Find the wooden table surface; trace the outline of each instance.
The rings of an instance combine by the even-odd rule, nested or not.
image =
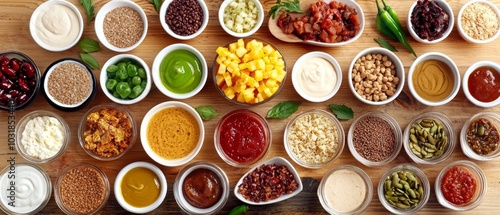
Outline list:
[[[250,108],[264,116],[269,109],[280,102],[293,99],[302,101],[299,112],[311,109],[328,109],[328,104],[345,104],[354,110],[355,118],[368,111],[383,111],[394,117],[403,130],[412,118],[423,112],[435,111],[443,113],[451,119],[457,136],[464,122],[474,114],[485,111],[500,112],[500,107],[485,109],[473,106],[465,97],[462,89],[449,104],[438,107],[428,107],[417,102],[410,93],[406,84],[403,91],[394,102],[381,106],[369,106],[357,100],[349,90],[347,78],[343,79],[339,92],[330,100],[320,103],[313,103],[303,100],[294,89],[289,76],[282,91],[272,100],[264,104]],[[43,49],[34,42],[29,33],[29,20],[32,13],[44,0],[1,0],[0,5],[0,50],[15,50],[23,52],[32,58],[43,72],[50,63],[64,57],[79,58],[80,47],[76,47],[63,52],[50,52]],[[100,162],[87,155],[80,146],[77,137],[77,128],[82,116],[91,106],[104,103],[110,103],[99,88],[95,98],[88,108],[75,112],[63,112],[51,107],[42,95],[30,107],[14,112],[17,119],[32,111],[40,109],[53,111],[63,116],[68,123],[72,132],[70,145],[65,153],[55,161],[41,165],[49,174],[53,183],[60,170],[75,162],[90,162],[103,169],[112,185],[119,170],[126,165],[135,161],[143,161],[154,162],[147,156],[138,140],[131,151],[118,160],[109,162]],[[413,163],[402,149],[397,158],[389,164],[378,167],[367,167],[358,162],[345,147],[339,159],[320,169],[305,169],[294,163],[304,182],[304,190],[297,196],[286,201],[268,206],[250,206],[249,214],[265,213],[298,214],[326,214],[317,198],[316,191],[320,180],[326,172],[335,167],[347,164],[358,166],[368,173],[375,189],[382,174],[390,168],[401,163]],[[185,41],[176,40],[168,35],[161,26],[158,15],[148,0],[134,0],[145,10],[149,23],[147,37],[141,45],[130,53],[141,57],[151,66],[155,55],[163,48],[174,43],[187,43],[197,48],[205,56],[209,69],[212,66],[216,48],[235,39],[224,32],[219,24],[217,14],[221,1],[206,1],[211,14],[208,26],[202,34],[193,40]],[[366,26],[362,36],[356,41],[346,46],[333,48],[326,48],[280,42],[269,33],[266,17],[263,25],[254,36],[270,41],[283,51],[287,66],[287,71],[291,72],[294,63],[302,55],[311,51],[322,51],[330,54],[337,59],[343,69],[343,77],[347,77],[348,66],[356,54],[365,48],[379,46],[372,39],[381,35],[376,30],[374,21],[377,10],[373,0],[358,1],[364,11],[366,19]],[[204,144],[200,152],[193,161],[210,161],[224,169],[230,180],[230,185],[233,189],[236,182],[248,169],[231,167],[218,156],[215,150],[212,137],[216,123],[225,114],[232,110],[242,108],[227,101],[216,91],[213,81],[209,78],[202,92],[192,98],[181,101],[193,106],[202,105],[212,105],[221,113],[218,117],[205,122],[206,135]],[[500,40],[482,45],[467,44],[454,28],[451,35],[440,43],[431,45],[421,44],[408,37],[418,55],[433,51],[441,52],[451,57],[457,65],[462,75],[471,64],[477,61],[486,60],[500,62]],[[483,170],[487,178],[487,193],[481,205],[466,213],[473,214],[489,214],[500,211],[500,160],[496,159],[485,162],[476,162]],[[454,212],[441,206],[437,201],[434,192],[434,181],[439,171],[450,162],[463,159],[468,160],[458,144],[449,160],[437,165],[418,165],[427,175],[431,183],[431,196],[428,203],[419,213],[426,214],[454,214]],[[172,190],[172,185],[177,174],[184,166],[174,168],[159,166],[163,170],[169,184],[167,196],[163,204],[151,214],[178,214],[182,211],[176,204]],[[135,105],[125,106],[132,114],[138,124],[149,109],[159,103],[172,100],[153,87],[147,98]],[[277,156],[282,156],[293,162],[285,152],[283,144],[283,131],[289,119],[269,120],[273,135],[272,146],[264,160]],[[8,153],[7,140],[7,111],[0,111],[0,168],[7,166]],[[403,0],[387,0],[399,14],[405,27],[407,12],[413,1]],[[100,214],[122,214],[126,212],[117,203],[112,193],[108,202]],[[372,201],[366,210],[365,214],[388,214],[387,210],[381,205],[375,191]],[[415,58],[400,45],[395,43],[398,53],[407,71]],[[117,54],[103,47],[102,51],[93,54],[102,66],[107,59]],[[50,201],[41,214],[61,214],[52,196]],[[219,214],[223,214],[241,203],[231,194],[227,204]],[[448,0],[455,15],[467,0]],[[83,37],[97,38],[92,23],[85,26]],[[93,0],[96,13],[108,0]],[[263,0],[263,4],[266,12],[274,5],[275,0]],[[79,0],[69,0],[79,8],[85,19],[85,14]],[[354,119],[341,122],[346,132]],[[16,162],[23,162],[21,155],[16,155]],[[495,5],[500,6],[500,0],[492,0]],[[97,76],[101,71],[93,70]]]

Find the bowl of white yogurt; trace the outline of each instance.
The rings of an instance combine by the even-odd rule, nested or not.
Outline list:
[[[73,4],[64,0],[50,0],[52,1],[47,1],[38,6],[32,14],[29,25],[31,36],[36,43],[43,48],[49,51],[58,52],[68,50],[77,44],[83,33],[84,24],[82,16],[77,7]]]
[[[16,136],[16,149],[23,158],[34,163],[45,163],[53,160],[63,154],[69,144],[70,136],[70,130],[68,125],[62,117],[53,112],[42,110],[36,110],[25,115],[18,123],[15,130]]]

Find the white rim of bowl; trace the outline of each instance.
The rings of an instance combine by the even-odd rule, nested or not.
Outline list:
[[[58,52],[67,50],[71,48],[77,44],[81,37],[83,33],[84,28],[84,24],[82,16],[80,12],[77,7],[73,4],[67,1],[63,0],[51,0],[43,3],[38,6],[32,14],[30,20],[29,27],[31,35],[34,41],[41,47],[49,51]],[[79,26],[78,35],[71,43],[66,46],[59,47],[55,47],[45,43],[37,34],[36,19],[37,21],[38,16],[45,8],[57,4],[62,5],[68,7],[74,12],[77,17]]]
[[[160,8],[159,13],[159,17],[160,23],[164,30],[171,36],[177,39],[182,40],[189,40],[194,38],[198,36],[204,31],[208,24],[209,18],[209,11],[205,1],[201,0],[197,0],[201,7],[203,12],[203,20],[202,24],[198,30],[193,34],[186,36],[182,36],[177,34],[172,31],[166,22],[166,12],[168,8],[168,7],[172,1],[166,1],[163,2]]]
[[[448,29],[444,32],[440,38],[430,41],[428,39],[424,39],[420,38],[412,28],[413,24],[411,22],[411,18],[413,11],[417,4],[417,1],[414,2],[410,8],[408,13],[407,20],[407,29],[411,36],[417,41],[426,44],[432,44],[437,43],[442,41],[448,37],[452,31],[454,27],[454,19],[455,19],[453,11],[450,6],[446,1],[440,0],[436,0],[433,2],[436,2],[447,14],[448,12],[449,20]]]
[[[259,11],[258,12],[258,16],[256,21],[256,25],[250,31],[241,33],[235,32],[225,26],[224,17],[224,13],[226,8],[230,3],[234,1],[235,0],[226,0],[221,3],[221,4],[218,11],[218,18],[220,26],[224,29],[225,32],[234,37],[238,37],[240,38],[247,37],[252,35],[259,30],[263,23],[264,19],[264,10],[262,5],[259,0],[246,0],[249,1],[253,1],[257,7]]]
[[[477,68],[485,66],[486,67],[491,67],[495,69],[499,74],[500,72],[500,65],[492,61],[478,61],[470,66],[466,71],[462,79],[462,90],[463,90],[466,97],[470,102],[479,107],[485,108],[489,108],[494,107],[500,104],[500,96],[496,99],[490,102],[483,102],[478,100],[473,96],[471,94],[468,87],[468,80],[470,76]]]
[[[485,118],[493,124],[496,125],[500,124],[500,116],[498,113],[494,112],[481,112],[474,115],[467,120],[462,127],[459,132],[459,136],[458,141],[460,141],[460,146],[462,150],[463,153],[468,157],[475,160],[480,161],[488,161],[493,159],[500,155],[481,155],[478,154],[472,150],[467,140],[467,132],[468,128],[472,122],[480,118]],[[497,151],[500,150],[500,149],[497,149]],[[500,152],[496,153],[500,154]],[[499,127],[496,128],[499,129]]]
[[[472,0],[467,2],[466,2],[460,9],[457,15],[457,29],[460,35],[467,41],[473,43],[482,44],[491,42],[497,39],[500,35],[500,29],[498,29],[496,33],[491,37],[487,39],[483,40],[475,39],[470,36],[462,30],[461,19],[463,13],[467,7],[475,3],[484,3],[491,7],[497,16],[497,18],[500,23],[500,10],[492,3],[486,0]]]

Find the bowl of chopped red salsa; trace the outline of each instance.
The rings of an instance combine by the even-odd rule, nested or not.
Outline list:
[[[500,154],[500,136],[499,132],[500,124],[500,115],[493,112],[481,112],[471,117],[463,126],[461,130],[460,137],[461,147],[464,154],[470,158],[481,161],[486,161],[498,157]]]
[[[486,178],[483,172],[478,165],[470,161],[460,160],[449,164],[443,168],[437,177],[435,183],[435,192],[439,203],[443,206],[456,211],[465,211],[470,210],[476,207],[480,204],[486,193],[487,185]]]
[[[463,77],[462,84],[462,88],[466,97],[469,101],[475,105],[480,107],[487,108],[497,106],[500,102],[500,65],[494,62],[490,61],[480,61],[473,64],[468,68]]]
[[[236,167],[245,167],[255,163],[265,156],[271,144],[271,132],[267,121],[257,113],[247,109],[238,109],[228,113],[220,119],[214,133],[214,141],[217,152],[224,161],[229,164]]]

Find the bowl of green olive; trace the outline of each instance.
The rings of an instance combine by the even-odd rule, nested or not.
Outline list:
[[[134,55],[128,54],[119,54],[109,59],[102,67],[100,75],[100,85],[105,95],[114,102],[120,104],[133,104],[138,102],[145,98],[151,89],[151,74],[148,65],[140,58]]]

